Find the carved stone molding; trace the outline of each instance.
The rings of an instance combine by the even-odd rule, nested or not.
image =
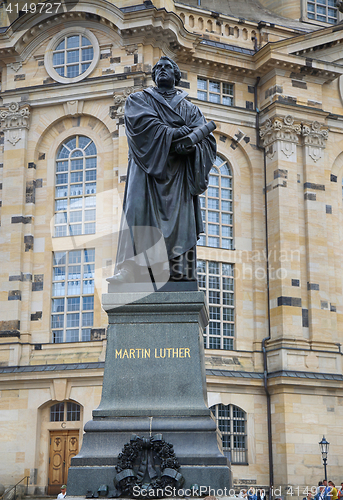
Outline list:
[[[10,67],[13,71],[18,72],[20,68],[21,69],[23,65],[22,62],[12,62],[14,63],[9,63],[8,65],[9,69]]]
[[[299,142],[299,137],[301,134],[301,123],[294,123],[294,119],[291,115],[287,115],[287,116],[283,118],[277,117],[272,120],[269,119],[260,129],[259,133],[261,138],[263,142],[264,148],[276,141],[283,141],[296,144]],[[286,146],[284,152],[287,157],[291,148]]]
[[[124,114],[125,104],[126,100],[129,95],[143,89],[136,87],[129,87],[122,92],[117,94],[114,94],[113,99],[114,97],[114,102],[113,106],[110,106],[109,112],[110,118],[115,119],[123,118]]]
[[[295,158],[291,156],[296,154],[296,146],[299,141],[299,137],[301,133],[301,123],[294,123],[294,119],[290,114],[285,117],[275,117],[273,120],[269,119],[260,129],[259,133],[266,151],[268,158],[272,160],[277,150],[279,150],[289,161],[293,161]],[[278,141],[278,146],[276,145],[276,141]]]
[[[322,151],[325,147],[325,142],[328,138],[328,129],[322,129],[322,125],[316,121],[308,124],[304,123],[294,123],[294,119],[290,114],[283,118],[277,117],[273,119],[269,119],[260,129],[259,133],[262,140],[263,145],[266,149],[267,156],[271,159],[274,157],[276,150],[275,142],[280,141],[280,151],[289,159],[296,150],[296,146],[299,142],[299,138],[302,137],[302,144],[307,147],[308,154],[316,163],[322,156]]]
[[[274,158],[276,151],[276,150],[273,143],[266,147],[266,153],[267,157],[271,160]]]
[[[4,135],[5,141],[10,142],[14,147],[22,137],[22,133],[23,129],[29,129],[29,125],[30,109],[28,105],[24,105],[23,107],[20,107],[19,103],[15,103],[13,102],[6,106],[6,109],[0,109],[0,121]]]
[[[72,116],[81,115],[83,110],[84,102],[83,100],[75,100],[73,101],[68,101],[65,103],[63,103],[65,115],[68,116]]]
[[[327,129],[322,129],[320,122],[315,121],[310,124],[303,124],[302,131],[303,141],[305,145],[317,146],[318,147],[325,148],[325,142],[328,138],[328,134],[329,130]]]
[[[138,47],[135,43],[134,45],[130,45],[125,47],[126,54],[129,55],[133,55],[138,53]]]
[[[322,156],[326,145],[325,142],[328,138],[329,129],[322,129],[321,123],[315,121],[310,124],[303,124],[302,129],[303,142],[304,146],[307,146],[308,153],[314,162],[317,162]]]

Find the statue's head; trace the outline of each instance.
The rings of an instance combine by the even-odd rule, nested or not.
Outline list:
[[[162,56],[152,69],[152,78],[155,83],[158,87],[162,85],[163,86],[172,88],[174,85],[178,85],[180,81],[181,77],[181,72],[177,64],[173,60],[166,56]]]

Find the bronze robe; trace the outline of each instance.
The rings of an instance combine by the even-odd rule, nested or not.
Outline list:
[[[122,230],[119,235],[117,258],[117,271],[125,261],[132,259],[139,265],[146,265],[145,261],[134,257],[144,253],[156,243],[156,231],[148,228],[157,228],[163,236],[169,261],[185,253],[197,244],[199,233],[204,232],[198,195],[204,192],[208,185],[208,175],[216,157],[216,142],[212,134],[195,146],[195,151],[187,155],[180,155],[170,152],[174,129],[186,125],[191,128],[196,128],[207,122],[198,107],[184,98],[189,94],[178,90],[169,104],[155,88],[148,88],[143,91],[132,94],[127,98],[125,109],[125,123],[129,149],[129,159],[127,177],[123,206]],[[161,259],[157,251],[154,258],[150,256],[151,265]],[[125,218],[127,225],[129,229],[125,231]]]

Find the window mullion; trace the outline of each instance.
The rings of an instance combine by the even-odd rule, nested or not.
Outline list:
[[[233,407],[230,403],[230,405],[228,405],[229,415],[229,419],[230,425],[229,423],[230,433],[230,445],[231,459],[232,459],[234,451],[234,445],[233,426]]]
[[[68,177],[67,196],[67,235],[70,236],[70,209],[71,205],[70,200],[71,200],[70,196],[71,192],[71,162],[70,155],[69,153],[68,164]]]

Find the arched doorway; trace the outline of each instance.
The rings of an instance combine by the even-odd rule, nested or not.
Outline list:
[[[68,472],[71,462],[71,458],[78,454],[79,448],[79,434],[80,432],[78,428],[68,428],[70,422],[80,422],[81,416],[81,408],[79,404],[69,401],[53,404],[50,408],[49,412],[50,422],[61,422],[60,428],[56,429],[49,429],[49,458],[48,481],[48,495],[57,495],[60,491],[62,485],[67,483]]]

